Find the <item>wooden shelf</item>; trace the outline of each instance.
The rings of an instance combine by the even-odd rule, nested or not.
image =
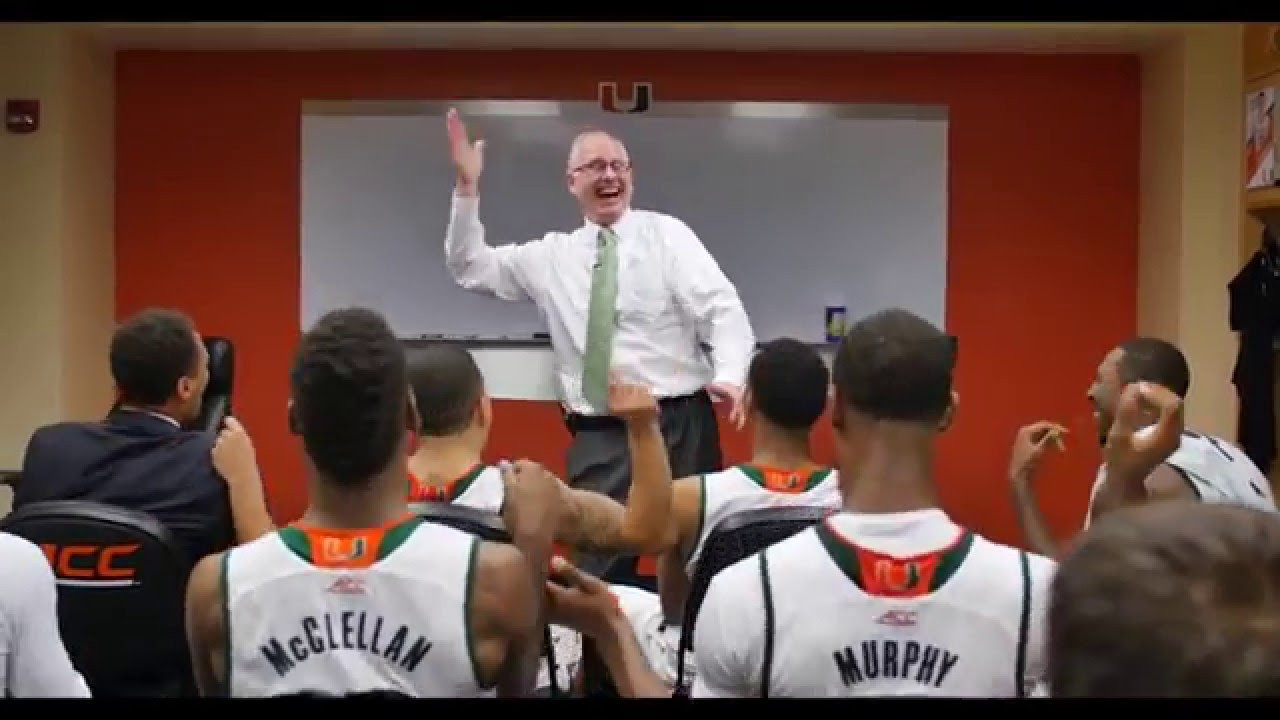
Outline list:
[[[1280,187],[1263,188],[1251,189],[1246,191],[1246,206],[1250,212],[1266,211],[1273,210],[1280,210]]]
[[[1245,23],[1242,40],[1243,50],[1243,69],[1246,80],[1255,81],[1280,71],[1280,24],[1272,23]]]
[[[1280,187],[1271,187],[1252,190],[1247,191],[1245,195],[1245,206],[1248,213],[1251,217],[1265,226],[1271,228],[1273,233],[1280,234]],[[1257,240],[1252,237],[1246,237],[1246,243],[1250,248]],[[1251,232],[1247,236],[1251,236],[1255,233]]]

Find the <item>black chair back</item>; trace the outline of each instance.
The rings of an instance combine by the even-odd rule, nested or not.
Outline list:
[[[684,676],[686,654],[692,650],[695,625],[700,608],[712,579],[722,570],[812,526],[835,511],[831,508],[810,506],[783,506],[751,509],[729,515],[712,528],[705,541],[692,578],[683,613],[677,664],[677,694],[686,695],[689,691]]]
[[[0,521],[0,528],[40,546],[51,562],[58,584],[58,613],[60,629],[70,657],[96,697],[168,697],[197,696],[185,635],[184,610],[186,585],[191,568],[183,550],[169,530],[148,514],[87,501],[49,501],[22,506]]]
[[[484,541],[507,544],[512,543],[512,537],[501,515],[447,502],[410,503],[410,511],[423,520],[447,526],[478,537]],[[563,696],[558,683],[554,646],[549,625],[544,627],[543,654],[547,658],[551,697]]]
[[[234,347],[229,339],[220,337],[206,337],[204,341],[209,355],[209,380],[202,399],[201,413],[195,424],[193,429],[214,432],[219,431],[224,420],[232,412],[231,403],[233,393],[235,372],[235,358]]]

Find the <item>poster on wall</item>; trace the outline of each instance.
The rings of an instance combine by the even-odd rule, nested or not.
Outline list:
[[[1248,94],[1246,104],[1246,176],[1248,189],[1271,187],[1276,184],[1275,88],[1266,88]]]

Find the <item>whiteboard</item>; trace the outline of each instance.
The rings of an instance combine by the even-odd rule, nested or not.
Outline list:
[[[587,126],[606,128],[626,142],[634,167],[633,206],[672,214],[687,222],[738,289],[759,340],[785,335],[816,343],[824,339],[824,309],[829,305],[846,305],[851,319],[888,306],[902,306],[945,328],[947,128],[946,108],[929,106],[837,105],[802,103],[658,103],[646,114],[605,113],[596,104],[531,101],[471,101],[455,103],[474,136],[487,139],[480,212],[491,245],[528,241],[552,230],[571,231],[583,222],[565,182],[566,153],[574,133]],[[503,302],[456,286],[443,264],[443,241],[454,179],[445,134],[446,103],[382,103],[308,102],[301,117],[301,327],[306,328],[329,309],[359,304],[382,311],[401,338],[441,335],[486,338],[526,338],[547,328],[533,305]]]

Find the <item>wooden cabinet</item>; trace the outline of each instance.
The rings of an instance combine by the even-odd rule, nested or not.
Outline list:
[[[1244,27],[1243,46],[1243,61],[1246,80],[1254,80],[1272,73],[1280,72],[1280,23],[1246,23]]]

